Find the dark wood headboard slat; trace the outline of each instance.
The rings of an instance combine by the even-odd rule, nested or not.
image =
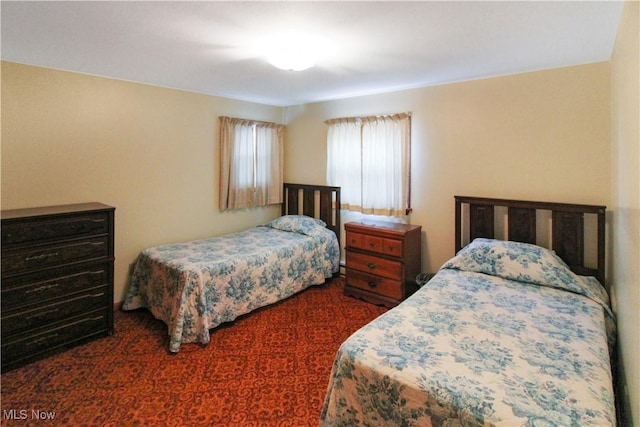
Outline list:
[[[298,191],[287,191],[285,186],[285,197],[286,202],[282,206],[282,215],[288,214],[293,215],[298,215],[298,209],[299,205],[298,200]]]
[[[581,267],[584,263],[584,214],[573,212],[553,211],[552,216],[552,243],[554,251],[571,267]]]
[[[478,238],[494,238],[495,234],[494,225],[494,211],[493,207],[480,204],[470,204],[470,213],[469,224],[471,240]]]
[[[511,240],[535,244],[536,242],[536,209],[515,207],[508,207],[508,216],[509,220],[508,225],[508,239]]]
[[[306,188],[303,191],[303,215],[314,217],[315,215],[315,195],[316,191],[314,189]]]
[[[322,220],[326,223],[334,223],[334,206],[332,205],[333,199],[333,191],[321,190],[320,193],[320,210],[319,215],[321,220]]]
[[[494,220],[496,207],[507,207],[507,239],[517,241],[536,244],[537,240],[536,217],[538,211],[551,211],[551,247],[569,266],[577,274],[595,276],[603,285],[605,281],[605,238],[606,206],[502,199],[461,196],[455,196],[455,248],[456,254],[467,242],[463,242],[462,228],[465,220],[462,216],[462,205],[469,205],[468,229],[470,241],[478,237],[494,238]],[[596,244],[596,269],[585,265],[585,214],[597,215]]]

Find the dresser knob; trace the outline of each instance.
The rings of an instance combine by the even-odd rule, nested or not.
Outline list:
[[[376,264],[375,264],[371,262],[370,261],[367,265],[368,268],[372,270],[376,268]]]
[[[370,281],[368,282],[368,286],[372,288],[376,288],[377,287],[377,283]]]

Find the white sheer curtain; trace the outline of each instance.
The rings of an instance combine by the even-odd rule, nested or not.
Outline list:
[[[363,213],[379,215],[396,216],[405,216],[409,207],[409,186],[410,122],[410,116],[403,114],[397,114],[392,116],[372,117],[363,119],[362,138],[362,182]]]
[[[256,205],[262,205],[274,204],[282,202],[283,181],[283,126],[273,126],[270,124],[260,123],[255,126],[256,140],[256,180],[255,184],[256,190]]]
[[[341,186],[341,209],[360,211],[362,204],[362,182],[361,163],[362,155],[361,132],[361,120],[356,118],[347,118],[327,122],[329,126],[327,140],[327,179],[328,185]]]
[[[328,184],[342,187],[341,198],[342,202],[341,209],[362,213],[398,217],[404,217],[410,211],[410,114],[402,113],[394,115],[356,118],[333,119],[326,122],[329,126],[327,140],[327,178]]]
[[[261,122],[220,116],[220,184],[219,205],[221,210],[246,208],[282,202],[283,170],[283,132],[284,126],[266,122]]]

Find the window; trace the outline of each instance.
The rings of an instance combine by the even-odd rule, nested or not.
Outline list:
[[[410,140],[411,116],[408,112],[394,115],[367,117],[333,119],[326,122],[329,126],[327,138],[327,180],[329,185],[341,186],[341,209],[360,213],[400,217],[407,215],[410,211]]]
[[[219,205],[221,210],[246,208],[274,204],[282,202],[283,171],[283,138],[284,126],[272,123],[233,118],[222,116],[220,120],[220,186]]]

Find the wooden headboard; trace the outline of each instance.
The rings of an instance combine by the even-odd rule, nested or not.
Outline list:
[[[282,211],[282,215],[296,215],[300,214],[320,219],[326,223],[328,228],[335,232],[339,242],[340,238],[340,214],[339,209],[340,203],[340,187],[313,185],[302,184],[284,183]]]
[[[605,222],[606,206],[526,201],[460,196],[455,196],[455,247],[456,253],[464,246],[475,238],[495,238],[537,244],[551,249],[566,262],[575,274],[593,276],[605,285]],[[500,237],[496,225],[504,221],[504,235]],[[585,254],[588,248],[591,253],[591,261]],[[588,215],[592,221],[585,221]],[[546,221],[537,221],[546,217]]]

